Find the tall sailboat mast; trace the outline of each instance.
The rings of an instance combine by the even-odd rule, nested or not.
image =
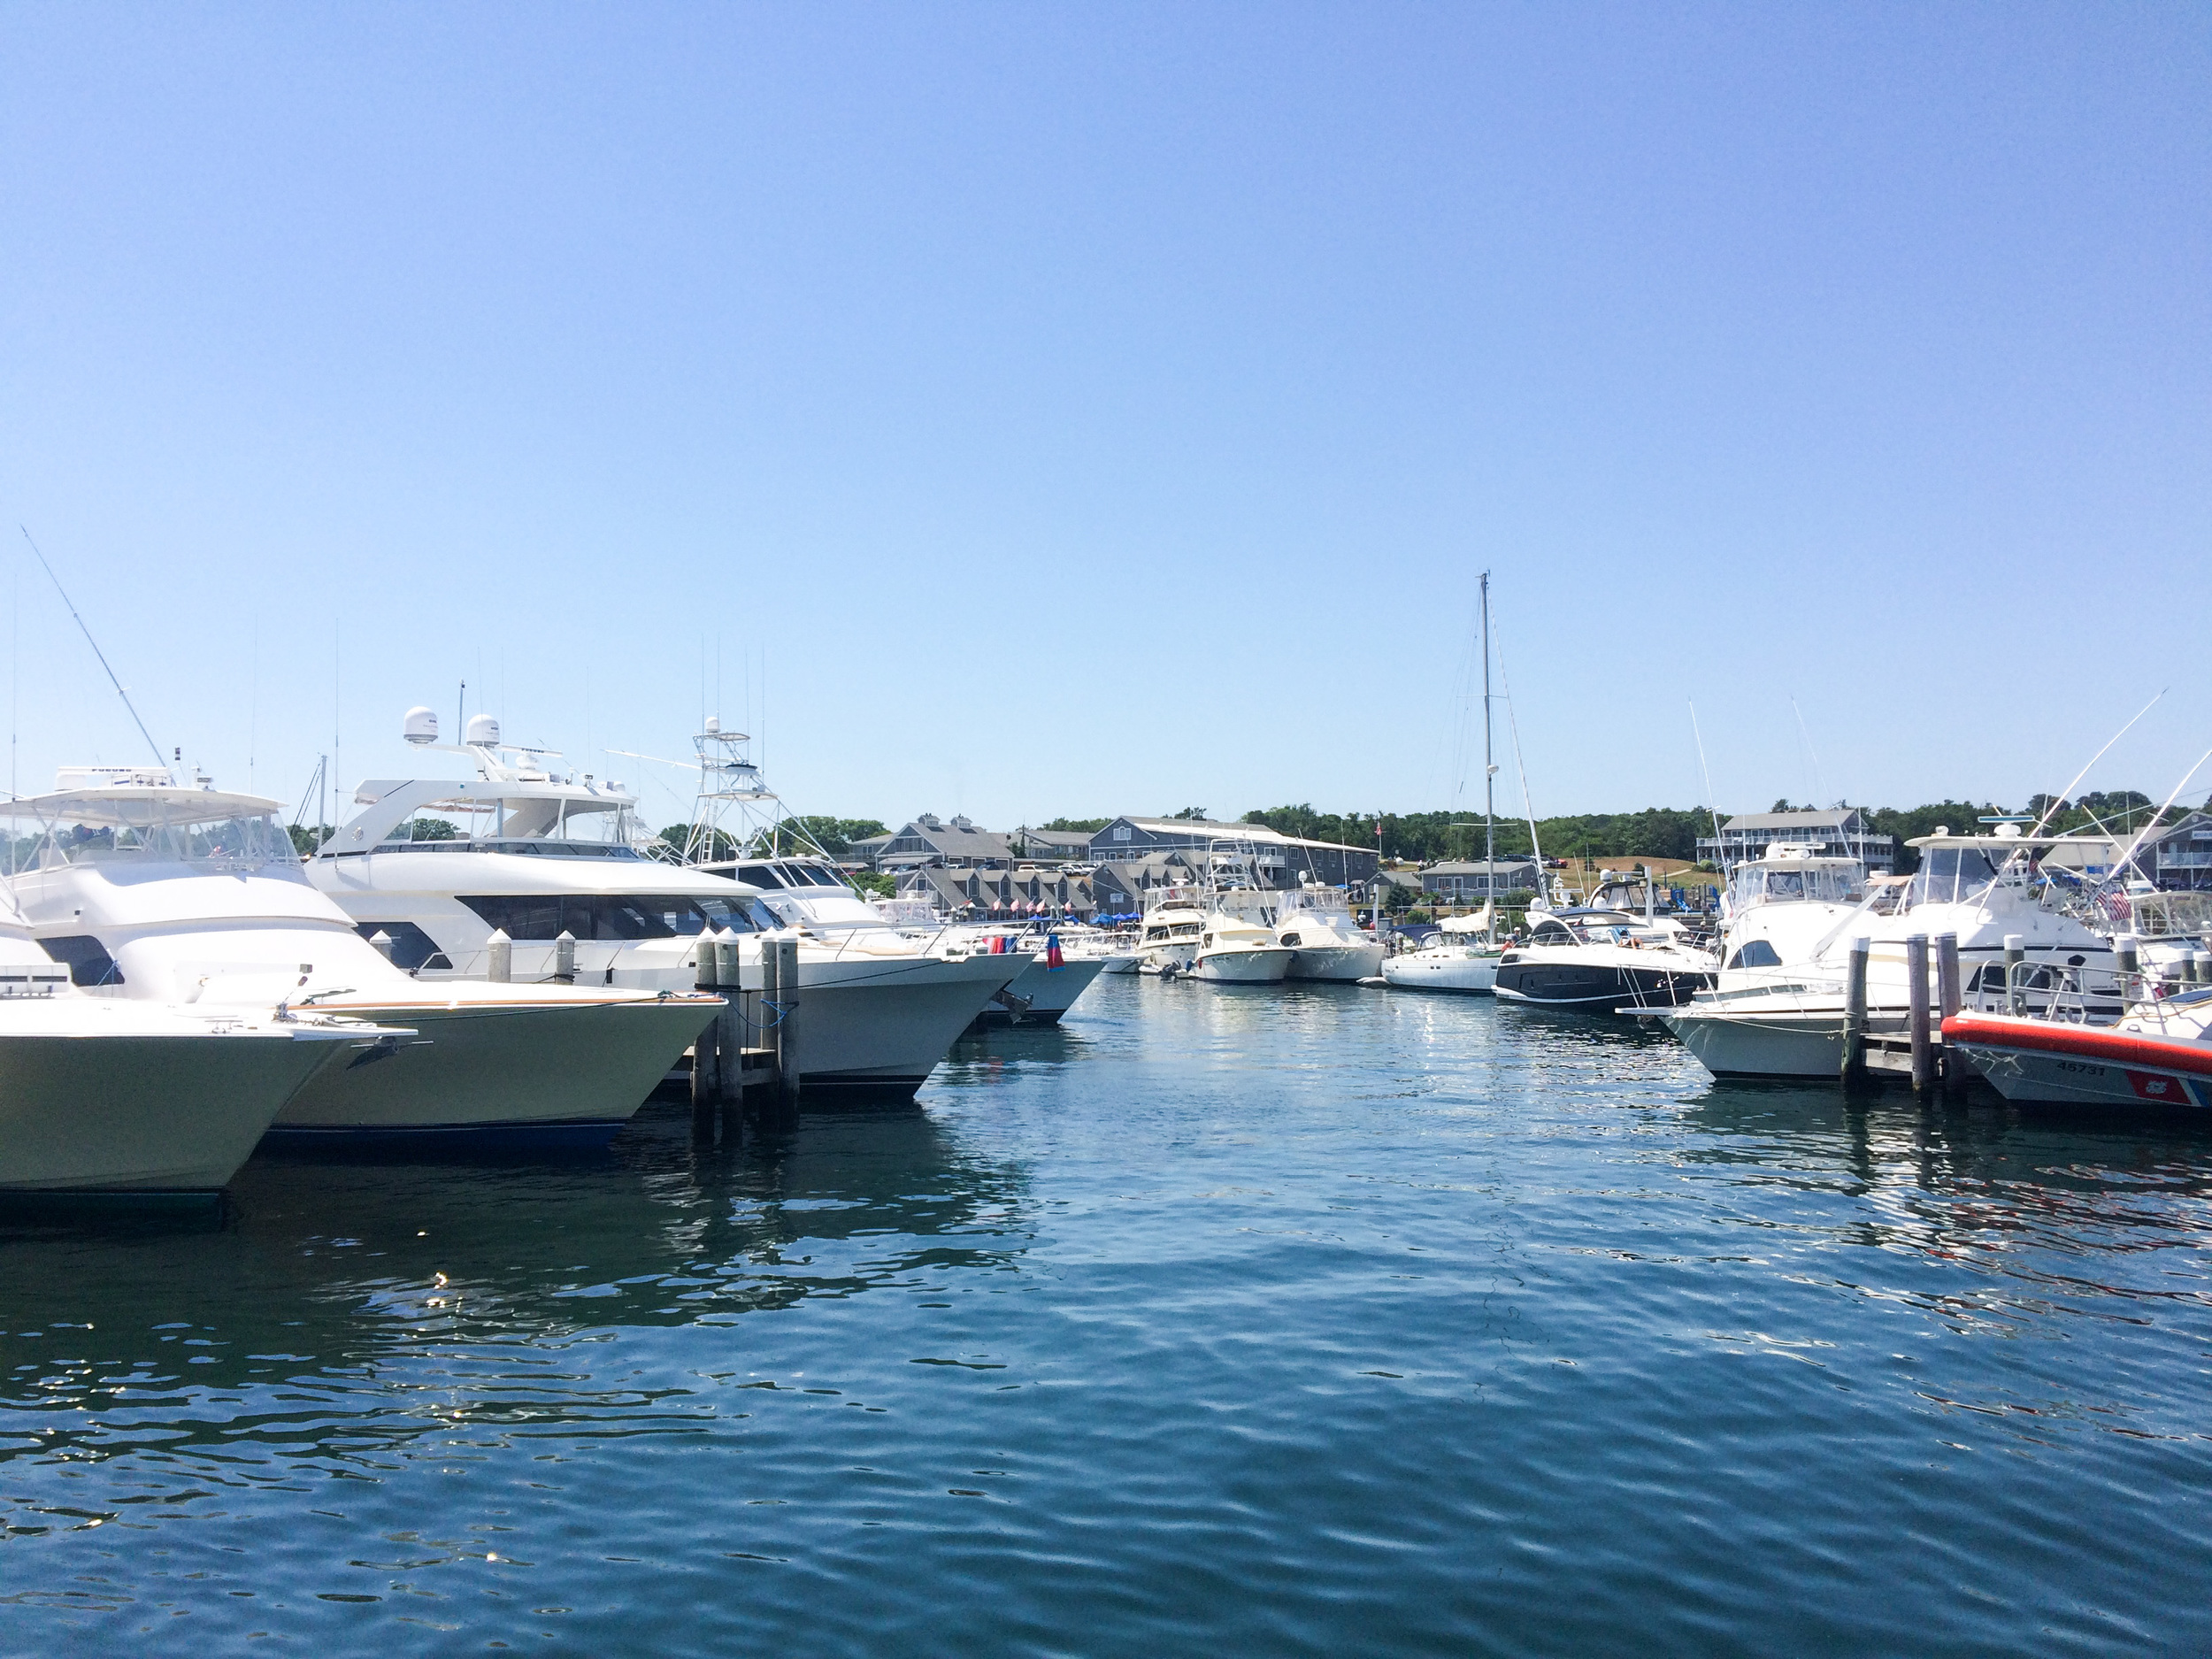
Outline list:
[[[1486,826],[1485,887],[1488,921],[1486,931],[1486,942],[1494,943],[1496,914],[1494,884],[1494,799],[1495,767],[1492,759],[1492,738],[1488,591],[1489,572],[1482,572],[1480,588],[1485,726]]]

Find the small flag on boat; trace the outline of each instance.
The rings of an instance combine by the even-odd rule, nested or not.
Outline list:
[[[1058,969],[1064,965],[1064,957],[1057,933],[1047,934],[1047,964],[1048,968]]]

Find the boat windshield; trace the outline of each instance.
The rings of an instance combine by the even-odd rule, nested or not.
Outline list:
[[[1969,902],[1996,880],[1999,872],[1985,849],[1978,847],[1938,847],[1926,850],[1920,870],[1912,877],[1907,901],[1909,905]]]
[[[375,850],[388,851],[396,846],[528,854],[548,856],[634,856],[641,833],[627,798],[563,795],[492,800],[463,799],[437,803],[395,827]]]
[[[1804,902],[1856,904],[1865,897],[1855,865],[1841,864],[1776,864],[1755,863],[1738,867],[1731,884],[1732,900],[1738,912],[1757,904]]]
[[[100,801],[96,814],[73,819],[65,810],[48,826],[37,856],[40,867],[119,863],[202,864],[231,869],[298,864],[298,856],[288,833],[270,814],[203,815],[181,802],[157,801]]]

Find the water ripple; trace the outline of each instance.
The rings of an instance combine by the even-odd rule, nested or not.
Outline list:
[[[2212,1448],[2200,1397],[2212,1329],[2212,1137],[2195,1126],[1846,1102],[1827,1088],[1718,1087],[1656,1034],[1459,1001],[1308,987],[1272,994],[1102,980],[1065,1028],[964,1043],[914,1111],[822,1117],[741,1147],[694,1145],[681,1109],[650,1109],[607,1159],[522,1167],[251,1164],[220,1226],[42,1225],[9,1233],[0,1356],[0,1628],[11,1650],[204,1651],[269,1638],[349,1652],[524,1643],[582,1651],[898,1653],[2102,1653],[2203,1648]]]

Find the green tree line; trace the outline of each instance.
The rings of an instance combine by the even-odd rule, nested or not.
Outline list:
[[[1375,846],[1379,817],[1384,856],[1426,863],[1480,857],[1485,839],[1480,819],[1465,812],[1323,813],[1306,803],[1248,811],[1241,820],[1295,836],[1365,848]],[[1543,851],[1548,857],[1634,857],[1695,860],[1697,839],[1712,835],[1715,815],[1703,809],[1646,808],[1642,811],[1558,817],[1537,820]],[[1916,807],[1863,809],[1871,832],[1898,837],[1898,872],[1906,874],[1917,868],[1917,853],[1904,843],[1945,826],[1955,833],[1983,833],[1982,818],[2025,816],[2032,822],[2053,806],[2053,797],[2038,794],[2022,810],[1948,799]],[[2147,825],[2158,803],[2139,791],[2088,792],[2071,801],[2058,803],[2046,833],[2103,833],[2132,835]],[[1525,819],[1500,818],[1494,842],[1500,855],[1529,853],[1532,845]],[[1770,810],[1807,810],[1782,799]],[[2177,806],[2167,817],[2177,819],[2185,810]]]

